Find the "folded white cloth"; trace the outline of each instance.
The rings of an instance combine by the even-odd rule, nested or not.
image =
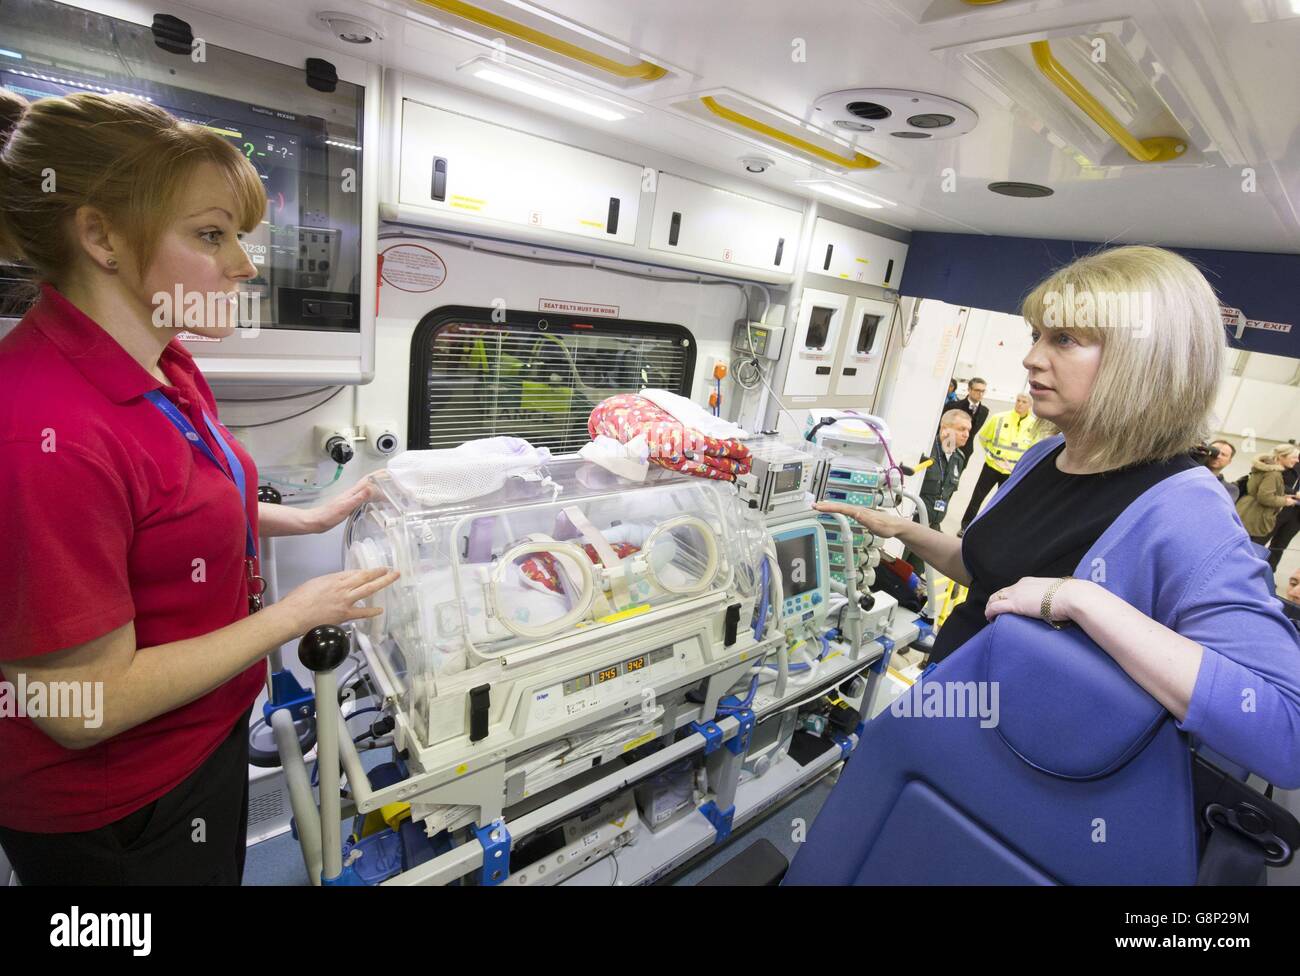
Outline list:
[[[490,494],[500,489],[512,477],[540,481],[544,476],[541,469],[552,458],[548,449],[535,447],[525,440],[514,437],[494,437],[469,441],[453,449],[405,451],[388,461],[387,469],[401,488],[426,505],[446,505]]]
[[[595,440],[582,447],[578,452],[581,457],[622,478],[636,482],[644,481],[649,467],[648,460],[649,450],[645,435],[639,435],[625,444],[605,435],[598,435]]]
[[[722,440],[738,440],[749,436],[743,428],[722,418],[713,416],[706,408],[686,398],[666,390],[658,389],[642,389],[635,394],[654,403],[685,426],[695,430],[704,435]]]

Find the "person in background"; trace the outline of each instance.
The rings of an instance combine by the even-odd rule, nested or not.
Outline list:
[[[1235,447],[1230,443],[1224,440],[1211,441],[1209,446],[1217,450],[1205,461],[1206,465],[1235,503],[1240,495],[1236,484],[1226,482],[1222,473],[1232,462],[1235,457]]]
[[[1038,423],[1031,411],[1031,397],[1026,393],[1017,395],[1013,409],[989,417],[979,432],[979,439],[986,452],[986,459],[968,505],[963,515],[960,536],[979,512],[981,504],[991,489],[1004,483],[1025,451],[1038,439]]]
[[[958,399],[956,391],[958,385],[956,379],[951,379],[949,383],[947,392],[944,403],[944,409],[946,410],[956,403]]]
[[[1300,569],[1295,569],[1290,573],[1284,592],[1279,594],[1284,614],[1300,629]]]
[[[1236,510],[1252,541],[1266,546],[1276,526],[1279,512],[1297,504],[1296,497],[1286,493],[1283,472],[1294,468],[1300,459],[1300,448],[1286,442],[1275,448],[1273,452],[1259,455],[1253,463],[1247,482],[1247,491],[1236,503]]]
[[[1272,569],[1276,572],[1283,554],[1296,534],[1300,531],[1300,505],[1284,507],[1278,514],[1273,533],[1270,537],[1268,544],[1270,550],[1268,560]],[[1293,495],[1300,499],[1296,489],[1300,488],[1300,464],[1282,472],[1284,491],[1289,495]],[[1296,444],[1294,439],[1287,444]]]
[[[919,496],[926,505],[929,526],[938,531],[946,515],[946,506],[957,487],[965,462],[960,450],[969,440],[971,430],[970,415],[961,409],[953,408],[942,414],[939,433],[929,457],[933,462],[926,470]],[[909,550],[902,557],[912,564],[919,576],[926,567],[922,558]]]
[[[967,383],[967,393],[966,397],[953,402],[952,406],[966,412],[971,418],[971,432],[980,431],[988,417],[989,408],[981,402],[987,388],[986,381],[979,377],[972,377]],[[961,450],[965,465],[969,465],[970,460],[973,449],[973,444],[969,439],[967,443]]]

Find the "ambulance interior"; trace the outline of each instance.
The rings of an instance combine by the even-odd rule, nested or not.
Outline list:
[[[342,664],[313,673],[286,644],[254,713],[247,883],[620,885],[772,882],[780,869],[716,876],[748,849],[790,860],[846,762],[873,763],[858,747],[869,722],[920,681],[932,637],[962,590],[933,571],[885,579],[904,547],[811,511],[814,500],[838,499],[912,516],[950,385],[982,380],[990,413],[1006,412],[1026,389],[1024,295],[1054,268],[1101,246],[1134,243],[1172,248],[1201,266],[1222,301],[1229,350],[1214,433],[1236,448],[1227,482],[1300,429],[1300,2],[1281,0],[719,0],[710,3],[531,0],[191,0],[5,0],[0,6],[0,83],[30,99],[82,90],[133,92],[227,135],[259,170],[269,195],[267,221],[243,242],[260,275],[247,286],[246,327],[223,341],[186,341],[216,393],[222,421],[254,457],[266,500],[312,506],[372,475],[383,494],[329,534],[261,541],[268,600],[325,571],[401,563],[403,581],[376,600],[384,617],[343,629]],[[659,470],[634,483],[581,456],[602,403],[645,390],[666,390],[753,436],[754,470],[734,483]],[[405,467],[404,454],[514,437],[547,455],[526,478],[450,488],[445,467]],[[955,534],[975,480],[969,472],[947,505],[942,531]],[[1300,794],[1243,777],[1282,811],[1300,811]],[[1268,884],[1300,882],[1289,854],[1269,861]],[[619,571],[594,570],[582,547],[617,550]],[[1300,557],[1292,545],[1275,570],[1280,600]]]

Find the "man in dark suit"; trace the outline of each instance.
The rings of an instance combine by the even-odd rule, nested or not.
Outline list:
[[[986,380],[973,376],[968,382],[966,396],[953,402],[949,407],[962,410],[971,416],[971,435],[965,444],[959,448],[964,458],[964,464],[968,466],[973,448],[976,434],[981,430],[989,414],[988,407],[981,402],[987,387]]]

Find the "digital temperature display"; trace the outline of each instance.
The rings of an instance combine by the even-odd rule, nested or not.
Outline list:
[[[675,653],[671,647],[665,647],[596,671],[570,678],[563,683],[563,695],[568,696],[615,679],[621,676],[645,671],[653,665],[673,657]]]

